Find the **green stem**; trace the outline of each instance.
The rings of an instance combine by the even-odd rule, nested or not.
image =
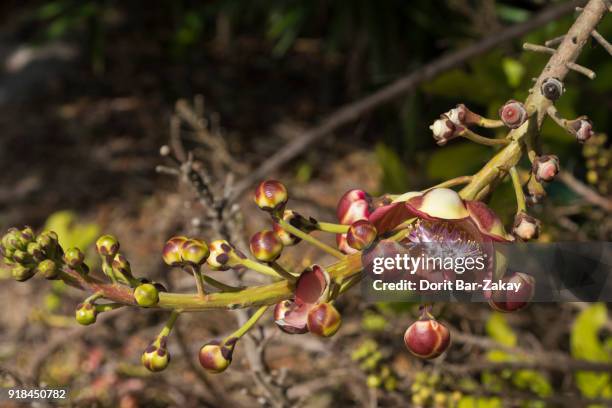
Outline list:
[[[481,117],[480,122],[477,124],[481,127],[486,128],[499,128],[504,126],[504,125],[503,121]]]
[[[524,196],[523,188],[520,181],[519,174],[514,166],[510,168],[510,174],[516,198],[517,204],[517,213],[524,212],[526,209],[525,194]]]
[[[84,303],[92,303],[99,299],[103,297],[103,292],[97,292],[88,297],[82,302]]]
[[[250,330],[254,326],[267,310],[269,306],[260,306],[257,310],[241,327],[227,337],[228,339],[235,338],[240,338]]]
[[[348,231],[349,227],[348,225],[344,225],[340,224],[324,222],[317,222],[317,229],[321,231],[333,233],[341,233],[339,234],[345,233]]]
[[[281,218],[276,221],[284,230],[294,235],[315,246],[329,254],[339,259],[342,259],[346,256],[341,252],[324,243],[310,235],[293,226]]]
[[[109,256],[103,256],[102,259],[102,269],[104,273],[108,276],[113,284],[117,284],[117,280],[115,274],[115,273],[112,267],[112,258]]]
[[[289,280],[290,282],[294,282],[297,278],[298,277],[287,270],[275,261],[270,264],[271,267],[281,276],[285,279]]]
[[[489,146],[493,146],[508,145],[511,141],[504,139],[497,139],[487,138],[479,135],[466,128],[458,134],[467,139],[479,144]]]
[[[423,192],[424,192],[437,188],[446,188],[461,185],[467,184],[472,180],[472,176],[461,176],[451,179],[450,179],[422,191]]]
[[[118,303],[107,303],[109,304],[105,304],[95,305],[95,308],[96,312],[100,313],[109,311],[117,309],[125,306],[124,304]]]
[[[278,274],[274,269],[268,266],[247,258],[243,259],[237,257],[236,262],[242,265],[247,268],[260,273],[279,279],[283,279],[283,277]]]
[[[219,281],[205,274],[203,274],[203,278],[206,283],[223,291],[235,292],[238,291],[242,290],[244,288],[229,285]]]
[[[201,271],[199,269],[192,265],[187,265],[189,266],[184,267],[189,270],[190,269],[192,274],[193,274],[196,284],[197,289],[197,293],[203,298],[206,294],[204,286],[204,282]]]
[[[158,337],[160,338],[164,336],[168,336],[170,333],[181,311],[175,309],[175,310],[172,311],[170,316],[160,333]]]

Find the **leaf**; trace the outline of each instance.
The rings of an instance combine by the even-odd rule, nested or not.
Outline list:
[[[76,247],[85,252],[88,246],[94,242],[99,232],[99,227],[94,223],[81,223],[77,222],[77,217],[74,212],[66,210],[53,213],[48,218],[43,229],[55,231],[58,235],[60,244],[65,248]]]
[[[407,191],[409,186],[408,179],[408,174],[404,165],[398,155],[391,149],[382,143],[376,144],[376,156],[379,164],[383,171],[382,182],[382,186],[385,191],[392,193],[398,193]]]

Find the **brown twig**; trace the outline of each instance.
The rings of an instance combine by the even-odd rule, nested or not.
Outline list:
[[[301,153],[314,143],[339,128],[356,120],[380,106],[393,100],[415,89],[418,85],[462,64],[471,59],[490,50],[501,43],[521,36],[572,11],[577,4],[582,4],[584,1],[569,1],[544,10],[529,21],[509,27],[474,44],[463,49],[449,53],[388,85],[376,92],[362,99],[343,106],[322,120],[320,124],[306,131],[299,137],[294,139],[261,164],[258,168],[236,185],[232,195],[232,202],[239,197],[256,182],[290,161]]]
[[[608,212],[612,212],[612,200],[611,200],[600,195],[594,190],[577,179],[570,173],[566,171],[561,171],[558,175],[559,179],[570,189],[582,197],[589,203],[600,207]]]

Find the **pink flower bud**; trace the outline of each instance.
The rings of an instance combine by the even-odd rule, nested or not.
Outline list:
[[[499,111],[499,115],[504,124],[509,128],[514,129],[520,127],[528,118],[528,114],[526,110],[524,105],[520,102],[514,100],[510,100],[501,107]]]
[[[272,212],[273,211],[281,211],[288,200],[288,192],[285,186],[280,181],[274,180],[266,180],[259,184],[255,191],[254,200],[258,207],[263,210]]]
[[[368,247],[373,243],[377,236],[377,231],[373,224],[366,220],[360,220],[355,222],[350,226],[348,231],[346,237],[347,242],[350,247],[357,250],[362,250]]]
[[[583,143],[590,139],[594,135],[593,129],[592,122],[585,117],[581,117],[574,120],[568,122],[570,132],[574,135],[579,143]]]
[[[429,127],[432,131],[433,137],[436,142],[439,146],[443,146],[450,140],[457,136],[458,128],[456,124],[448,117],[445,115],[441,115],[440,119],[438,119]]]
[[[250,248],[251,252],[256,259],[263,262],[273,262],[280,256],[283,249],[283,244],[275,232],[268,230],[255,233],[250,240]]]
[[[524,212],[519,212],[515,217],[513,229],[513,234],[525,241],[535,239],[539,236],[541,223],[539,220],[529,215]]]
[[[354,189],[346,192],[340,199],[338,203],[336,212],[338,220],[343,224],[348,225],[359,219],[365,219],[369,216],[370,210],[371,198],[364,190]]]
[[[535,176],[536,180],[540,182],[548,182],[552,181],[559,171],[560,167],[558,157],[554,155],[545,155],[539,156],[534,160],[532,167],[532,172]]]
[[[233,353],[235,345],[238,339],[236,338],[231,338],[222,342],[218,341],[212,341],[202,346],[199,352],[199,361],[202,367],[209,372],[214,373],[220,373],[226,370],[232,362]]]
[[[519,290],[510,289],[503,291],[493,291],[488,304],[495,310],[501,312],[513,312],[521,309],[527,306],[532,299],[535,292],[535,279],[530,275],[518,272],[502,278],[502,281],[506,283],[520,283]]]
[[[406,346],[411,353],[416,356],[423,359],[432,359],[438,357],[447,349],[450,344],[450,332],[446,326],[427,315],[423,317],[409,326],[404,335],[404,341]]]
[[[315,305],[310,311],[309,310],[307,324],[308,330],[312,333],[324,337],[331,337],[339,330],[341,323],[341,315],[333,305],[329,303],[323,303]]]

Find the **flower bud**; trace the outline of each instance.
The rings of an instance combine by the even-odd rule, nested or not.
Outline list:
[[[29,266],[25,266],[21,264],[18,264],[12,267],[11,271],[12,277],[17,281],[22,282],[27,280],[31,278],[35,274],[35,270]]]
[[[545,155],[539,156],[534,160],[532,167],[532,172],[535,176],[536,180],[540,182],[548,182],[552,181],[559,171],[560,167],[558,157],[554,155]]]
[[[86,302],[78,305],[75,313],[75,317],[78,323],[82,325],[90,325],[96,322],[97,314],[95,307],[92,303]]]
[[[564,91],[564,86],[562,82],[557,78],[551,77],[545,79],[542,83],[541,88],[541,92],[548,100],[555,101],[560,98]]]
[[[308,330],[312,333],[324,337],[331,337],[337,332],[340,327],[342,321],[340,313],[337,310],[331,303],[322,303],[316,305],[309,311],[307,323]]]
[[[517,311],[527,306],[534,296],[535,290],[535,279],[530,275],[518,272],[502,278],[503,283],[508,283],[519,284],[519,290],[511,289],[493,292],[489,301],[489,305],[496,311],[507,313]]]
[[[281,211],[288,200],[288,192],[285,186],[280,182],[276,180],[266,180],[259,184],[255,191],[254,200],[257,206],[261,209],[267,211]]]
[[[373,243],[377,236],[377,231],[373,224],[366,220],[360,220],[351,224],[347,233],[347,241],[348,245],[354,249],[358,250],[362,250],[368,247]]]
[[[163,371],[169,364],[170,360],[170,356],[167,349],[166,342],[166,338],[164,335],[159,341],[155,341],[148,346],[143,353],[141,357],[141,362],[148,370],[152,372],[156,372]]]
[[[250,248],[251,252],[256,259],[262,262],[273,262],[281,255],[283,248],[283,244],[275,232],[269,230],[266,230],[255,233],[250,240]]]
[[[26,226],[25,228],[21,230],[21,234],[24,239],[29,242],[31,242],[34,240],[35,236],[35,234],[33,230],[30,226]]]
[[[140,285],[136,287],[133,293],[134,299],[136,300],[137,304],[143,307],[149,307],[153,306],[157,304],[159,300],[159,296],[158,289],[154,285],[149,283],[145,283]]]
[[[220,373],[226,370],[229,365],[231,364],[235,345],[238,339],[236,338],[231,338],[222,342],[216,341],[212,341],[202,346],[198,355],[201,366],[206,370],[212,373]]]
[[[113,235],[106,235],[100,236],[96,242],[96,248],[99,255],[113,257],[118,252],[120,245],[117,239]]]
[[[188,263],[193,265],[198,266],[204,263],[207,259],[209,255],[209,249],[207,245],[203,240],[195,239],[189,239],[182,243],[181,250],[181,258],[184,263]]]
[[[226,270],[230,268],[236,264],[235,260],[231,258],[233,258],[236,254],[234,250],[230,244],[225,240],[217,240],[210,243],[210,254],[207,260],[207,263],[211,269],[216,270]]]
[[[13,251],[12,258],[15,262],[20,263],[26,263],[31,261],[32,257],[25,251],[18,249],[17,249]]]
[[[285,210],[283,214],[283,220],[295,227],[303,231],[308,233],[316,229],[317,221],[311,217],[308,219],[293,210]],[[286,231],[277,223],[273,221],[273,230],[279,238],[284,246],[291,246],[299,243],[301,239]]]
[[[524,212],[520,212],[515,216],[513,230],[513,234],[525,241],[536,239],[539,235],[541,222],[537,219],[531,216]]]
[[[43,231],[36,239],[36,243],[45,251],[47,255],[51,255],[51,254],[55,249],[58,245],[58,237],[56,233],[52,231]]]
[[[434,139],[439,146],[443,146],[449,141],[457,137],[458,133],[462,128],[456,124],[449,118],[445,115],[441,115],[439,120],[438,118],[429,128],[432,132]]]
[[[36,242],[29,242],[27,246],[27,252],[34,260],[39,261],[43,260],[44,256],[43,251],[40,245]]]
[[[79,248],[74,247],[67,250],[66,251],[63,258],[66,264],[71,267],[74,268],[81,266],[84,260],[84,255]]]
[[[594,135],[592,123],[587,117],[581,117],[574,120],[568,122],[568,127],[570,131],[575,137],[578,142],[582,144],[591,138]]]
[[[182,264],[182,245],[189,239],[183,236],[176,236],[169,239],[165,244],[162,251],[162,257],[165,263],[170,266],[177,266]]]
[[[515,129],[521,126],[528,119],[528,115],[527,111],[522,103],[514,100],[510,100],[501,107],[499,111],[499,115],[501,119],[506,126],[511,129]]]
[[[7,232],[2,239],[2,243],[5,248],[16,250],[17,249],[25,251],[27,247],[28,241],[24,236],[21,231],[20,231],[15,228],[11,228]]]
[[[38,273],[46,279],[53,279],[57,278],[59,271],[54,261],[50,259],[45,259],[38,264],[36,268],[37,273]]]
[[[450,343],[450,333],[447,327],[428,315],[421,318],[409,326],[404,335],[404,341],[406,346],[411,353],[416,356],[423,359],[432,359],[441,355],[448,347]]]
[[[127,277],[132,277],[131,270],[131,266],[129,262],[122,253],[117,253],[114,257],[112,263],[112,269],[122,274]]]

